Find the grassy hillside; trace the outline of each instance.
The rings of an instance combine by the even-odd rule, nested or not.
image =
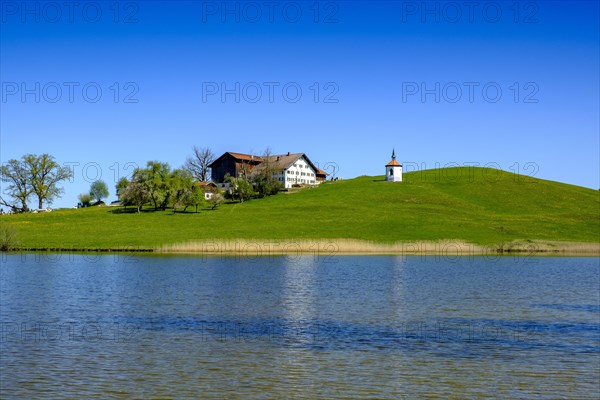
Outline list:
[[[230,239],[356,239],[380,242],[458,240],[484,245],[489,245],[518,240],[551,240],[596,243],[600,241],[600,195],[598,191],[560,183],[530,178],[501,171],[479,168],[451,168],[416,172],[404,174],[404,183],[388,183],[381,177],[361,177],[350,180],[325,183],[318,187],[237,204],[224,204],[214,211],[203,209],[198,214],[163,212],[122,213],[123,208],[101,207],[85,209],[57,211],[51,213],[2,216],[0,222],[17,228],[20,247],[27,248],[111,248],[123,247],[148,248],[193,240]]]

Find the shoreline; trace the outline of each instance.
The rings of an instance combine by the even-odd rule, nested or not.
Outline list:
[[[479,245],[462,241],[428,241],[385,243],[351,239],[256,240],[241,239],[237,240],[216,240],[192,241],[152,247],[140,247],[132,246],[109,248],[100,248],[54,247],[40,248],[18,247],[2,253],[44,252],[51,253],[131,253],[165,255],[179,254],[184,255],[219,256],[235,255],[240,256],[314,255],[325,258],[335,256],[354,255],[425,255],[460,256],[512,255],[517,254],[524,256],[530,255],[585,256],[600,256],[600,243],[545,241],[519,241],[490,245]]]
[[[387,243],[350,239],[344,239],[284,240],[280,241],[268,240],[241,240],[196,241],[162,246],[154,250],[159,254],[246,255],[250,256],[265,255],[313,254],[322,256],[347,255],[437,255],[451,256],[472,255],[507,255],[511,254],[532,255],[577,255],[596,256],[600,255],[600,243],[563,242],[555,241],[515,241],[508,243],[489,245],[479,245],[459,240],[427,241]]]

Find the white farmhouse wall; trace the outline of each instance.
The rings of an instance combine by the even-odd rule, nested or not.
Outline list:
[[[310,185],[317,185],[316,176],[316,172],[309,164],[304,157],[301,157],[286,170],[276,173],[276,179],[280,181],[287,188],[291,188],[293,184]]]

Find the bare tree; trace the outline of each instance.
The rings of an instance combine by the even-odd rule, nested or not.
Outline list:
[[[197,181],[207,181],[208,175],[209,165],[215,160],[215,156],[211,149],[207,147],[200,148],[194,145],[193,150],[193,155],[187,158],[184,166],[194,177]]]

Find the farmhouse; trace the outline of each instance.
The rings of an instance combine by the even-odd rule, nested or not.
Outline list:
[[[294,184],[301,185],[314,185],[325,181],[328,174],[324,171],[316,167],[314,163],[303,153],[290,153],[279,155],[273,155],[266,158],[252,155],[230,152],[226,152],[210,164],[212,180],[217,183],[223,183],[227,174],[235,178],[241,177],[250,178],[253,173],[257,173],[263,169],[268,167],[272,172],[273,177],[280,182],[286,188],[291,188]]]
[[[216,183],[223,183],[227,174],[235,178],[242,177],[248,177],[251,170],[262,162],[262,157],[232,152],[226,152],[210,164],[212,181]]]

